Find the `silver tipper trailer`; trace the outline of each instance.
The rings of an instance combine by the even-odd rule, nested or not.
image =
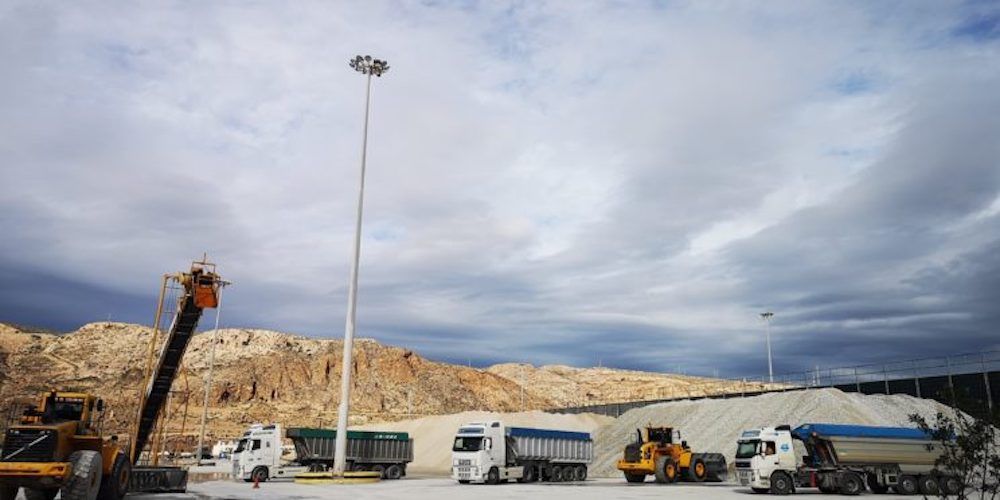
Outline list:
[[[588,475],[587,467],[593,456],[593,442],[589,433],[560,430],[508,427],[497,421],[464,424],[458,429],[453,446],[452,477],[460,483],[483,482],[492,484],[513,479],[519,482],[550,481],[584,481]]]

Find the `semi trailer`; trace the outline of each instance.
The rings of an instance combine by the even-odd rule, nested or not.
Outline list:
[[[891,487],[896,493],[907,495],[920,493],[928,496],[957,493],[962,486],[956,477],[937,470],[935,463],[943,451],[942,446],[921,430],[910,428],[830,424],[805,424],[793,429],[787,425],[744,431],[738,441],[735,465],[740,484],[758,493],[791,494],[798,488],[815,487],[826,493],[838,492],[847,495],[858,495],[868,489],[875,493],[886,493]],[[800,458],[796,452],[796,442],[800,442],[806,453]]]
[[[294,476],[303,472],[319,472],[333,468],[337,430],[312,428],[288,428],[285,435],[294,445],[295,459],[286,460],[282,456],[282,427],[278,425],[262,425],[256,424],[243,434],[233,453],[232,472],[234,479],[262,482],[272,479]],[[378,471],[383,479],[398,479],[405,476],[407,464],[413,460],[413,441],[406,432],[376,431],[348,431],[347,442],[346,471]]]
[[[584,481],[587,476],[587,467],[593,456],[593,442],[590,433],[506,426],[499,421],[464,424],[459,428],[453,444],[452,467],[452,478],[463,484],[474,483],[495,484],[513,479],[519,482],[552,481]]]

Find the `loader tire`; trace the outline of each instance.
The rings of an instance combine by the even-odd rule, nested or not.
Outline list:
[[[99,452],[87,450],[73,452],[69,458],[72,468],[71,474],[60,489],[60,500],[96,500],[102,478],[102,460]]]
[[[24,493],[26,500],[53,500],[59,492],[58,488],[44,489],[24,488]]]
[[[655,462],[655,474],[656,482],[665,484],[677,481],[678,477],[678,467],[672,458],[663,456],[657,458]]]
[[[110,474],[103,478],[100,489],[97,496],[98,500],[122,500],[128,491],[131,472],[131,465],[128,459],[124,453],[118,453],[115,457]]]
[[[0,484],[0,500],[15,500],[19,491],[19,487],[5,484]]]
[[[689,466],[686,470],[686,479],[691,482],[703,482],[707,478],[708,472],[705,462],[700,458],[694,458]]]

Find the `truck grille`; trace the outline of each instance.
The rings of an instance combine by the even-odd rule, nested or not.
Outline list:
[[[55,435],[51,431],[42,429],[9,429],[5,436],[2,453],[0,453],[0,461],[15,462],[48,462],[53,460],[56,442]]]
[[[639,462],[641,459],[641,444],[633,443],[626,446],[624,452],[624,461],[632,463]]]

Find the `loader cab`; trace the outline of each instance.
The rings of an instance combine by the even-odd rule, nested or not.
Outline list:
[[[22,419],[22,425],[48,425],[74,422],[78,423],[76,431],[79,434],[90,434],[95,431],[94,418],[96,414],[103,412],[104,407],[103,401],[90,394],[51,391],[42,398],[39,406],[30,407],[26,410]]]

